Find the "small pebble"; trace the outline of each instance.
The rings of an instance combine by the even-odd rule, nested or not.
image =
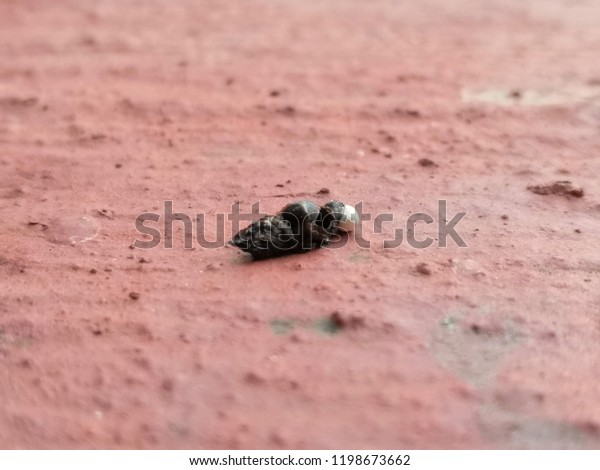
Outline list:
[[[420,274],[427,275],[431,275],[432,273],[431,269],[430,269],[426,263],[420,263],[415,266],[415,271]]]
[[[438,165],[433,161],[430,159],[426,158],[422,158],[418,160],[418,164],[423,167],[433,167]]]

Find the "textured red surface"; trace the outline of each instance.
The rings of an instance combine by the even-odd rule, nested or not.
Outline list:
[[[600,7],[597,1],[337,0],[318,2],[279,0],[125,2],[121,1],[3,1],[0,5],[0,442],[2,448],[596,448],[600,446],[600,316],[599,312],[600,160]],[[353,245],[252,264],[233,248],[184,250],[181,223],[175,228],[173,249],[133,250],[135,216],[146,210],[161,212],[163,201],[172,200],[176,211],[206,212],[209,237],[214,237],[215,215],[239,200],[245,209],[260,199],[262,212],[273,212],[299,194],[324,188],[332,192],[312,199],[363,202],[366,212],[392,212],[397,220],[377,235],[367,224],[365,234],[374,244],[367,250]],[[411,212],[436,212],[438,199],[448,199],[449,213],[467,212],[458,228],[469,247],[383,249],[381,243]],[[533,194],[526,186],[569,180],[586,191],[583,199]],[[426,157],[437,165],[418,165]]]

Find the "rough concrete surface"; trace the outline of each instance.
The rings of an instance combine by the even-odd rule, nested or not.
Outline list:
[[[4,448],[600,448],[600,185],[600,4],[594,0],[418,0],[58,1],[2,0],[0,4],[0,442]],[[217,214],[260,201],[261,213],[272,213],[298,198],[324,203],[331,199],[362,205],[364,213],[395,215],[377,234],[372,221],[365,221],[362,234],[372,245],[363,249],[353,241],[305,254],[252,263],[235,248],[184,247],[183,221],[173,222],[172,248],[134,249],[136,216],[147,211],[163,215],[164,201],[171,200],[174,211],[204,215],[207,239],[217,239]],[[466,212],[457,229],[468,246],[461,249],[449,238],[447,247],[382,247],[413,213],[429,212],[436,223],[416,225],[415,237],[437,236],[439,199],[448,201],[448,218]]]

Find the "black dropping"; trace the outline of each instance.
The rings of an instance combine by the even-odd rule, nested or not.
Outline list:
[[[338,234],[338,224],[344,213],[344,204],[338,201],[332,201],[320,207],[312,201],[303,200],[286,205],[279,213],[273,216],[266,216],[256,221],[235,235],[230,243],[245,252],[251,254],[254,259],[263,259],[287,254],[307,252],[329,244],[334,236]]]

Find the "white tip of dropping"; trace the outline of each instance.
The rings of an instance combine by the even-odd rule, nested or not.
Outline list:
[[[344,213],[338,225],[338,230],[345,232],[350,232],[354,230],[355,226],[359,223],[360,219],[358,214],[354,207],[349,205],[344,205]]]

